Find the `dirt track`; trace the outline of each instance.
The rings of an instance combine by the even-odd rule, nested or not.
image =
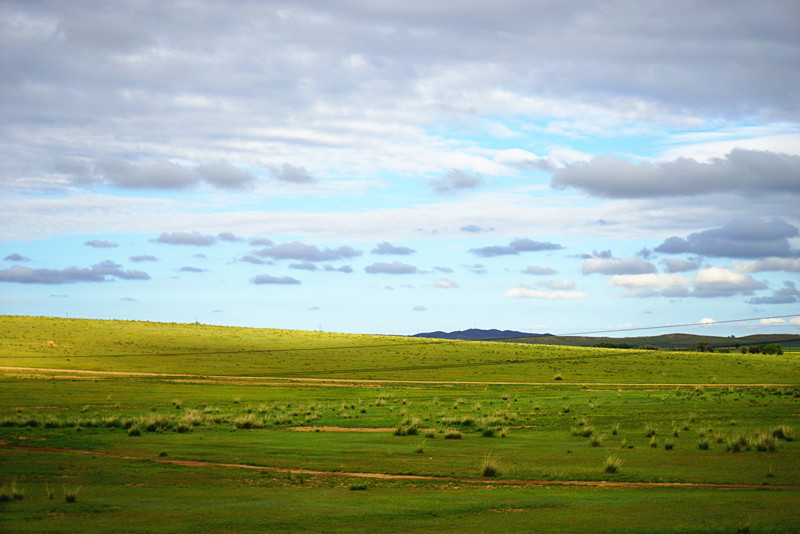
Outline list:
[[[272,386],[292,385],[297,386],[334,386],[346,384],[372,384],[459,385],[484,386],[488,385],[527,386],[597,386],[620,387],[625,386],[648,387],[692,387],[715,388],[738,387],[793,387],[798,384],[784,383],[642,383],[620,382],[578,382],[560,381],[538,382],[503,381],[472,381],[426,380],[311,378],[264,376],[218,375],[195,375],[189,374],[122,371],[101,371],[93,370],[0,366],[0,371],[34,372],[43,373],[59,373],[98,376],[138,377],[159,378],[177,382],[196,381],[234,382],[240,385],[246,384]]]
[[[427,481],[523,486],[565,486],[639,488],[680,488],[719,489],[800,490],[800,486],[790,485],[718,484],[706,483],[643,482],[535,480],[443,477],[420,475],[409,475],[378,473],[327,471],[304,469],[296,469],[233,463],[175,459],[163,457],[145,457],[105,452],[40,446],[15,445],[0,440],[0,447],[30,452],[45,452],[63,454],[71,454],[144,461],[193,467],[222,467],[282,473],[289,473],[366,479]]]

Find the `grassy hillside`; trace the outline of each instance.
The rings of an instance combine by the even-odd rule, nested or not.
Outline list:
[[[772,343],[780,343],[785,349],[800,348],[800,336],[789,334],[757,334],[735,338],[676,333],[653,336],[643,336],[616,338],[591,336],[542,336],[524,337],[502,340],[507,342],[520,343],[590,347],[605,343],[633,345],[637,347],[652,346],[663,349],[678,350],[694,350],[699,343],[706,343],[715,348],[736,350],[742,347],[747,347]]]
[[[224,327],[206,325],[2,316],[0,320],[0,365],[48,368],[201,374],[320,378],[431,380],[552,382],[558,373],[564,382],[645,383],[800,383],[800,368],[792,357],[724,354],[681,353],[533,345],[519,343],[470,342],[397,337]]]
[[[800,500],[800,449],[799,432],[800,366],[797,354],[780,356],[663,352],[445,341],[156,323],[1,317],[0,332],[0,527],[13,532],[196,532],[200,531],[457,532],[676,532],[797,531],[796,501]]]

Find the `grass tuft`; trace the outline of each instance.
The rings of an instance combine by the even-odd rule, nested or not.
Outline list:
[[[594,434],[590,436],[589,436],[588,440],[590,445],[593,447],[599,447],[602,443],[606,437],[606,435],[604,434]]]
[[[462,438],[462,435],[460,431],[453,429],[447,429],[444,433],[444,439],[452,439],[456,440]]]
[[[486,477],[494,477],[499,476],[500,472],[500,464],[496,457],[491,453],[487,453],[484,457],[481,464],[481,476]]]
[[[613,456],[609,456],[605,459],[604,466],[604,472],[612,474],[617,472],[621,466],[623,462],[619,457],[611,455]]]
[[[64,496],[67,503],[72,503],[76,502],[79,493],[81,489],[81,486],[62,486]]]

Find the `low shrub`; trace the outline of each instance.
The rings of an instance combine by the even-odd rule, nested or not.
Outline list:
[[[697,440],[697,444],[700,450],[708,450],[709,448],[710,443],[710,439],[707,437],[703,435]]]

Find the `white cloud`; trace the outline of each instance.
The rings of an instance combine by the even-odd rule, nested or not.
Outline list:
[[[582,268],[583,275],[595,273],[621,275],[631,275],[649,273],[655,273],[656,267],[651,263],[641,259],[632,257],[628,258],[614,258],[592,257],[584,260]]]
[[[584,292],[574,291],[542,291],[520,287],[521,288],[513,288],[503,293],[503,297],[516,298],[551,299],[566,299],[589,298]]]
[[[438,280],[434,283],[435,287],[443,288],[447,289],[452,288],[458,288],[459,286],[453,280],[443,278]]]
[[[776,326],[785,325],[787,324],[785,320],[780,318],[766,318],[760,320],[760,324],[770,326]]]
[[[688,287],[691,282],[687,278],[680,274],[662,274],[648,273],[643,274],[617,275],[613,276],[610,282],[612,285],[633,288],[666,289],[680,287]]]
[[[734,265],[734,271],[741,273],[751,273],[769,271],[777,271],[800,272],[800,259],[786,258],[771,257],[757,260],[742,262]]]
[[[699,321],[698,320],[698,324],[702,324],[706,325],[709,324],[713,324],[717,323],[717,321],[711,318],[704,318]]]

